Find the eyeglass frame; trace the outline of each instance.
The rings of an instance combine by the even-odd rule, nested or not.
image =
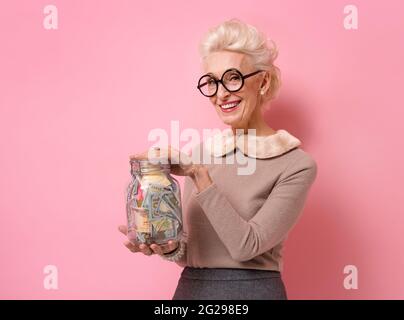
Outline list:
[[[242,89],[244,85],[244,79],[245,79],[259,73],[259,72],[266,71],[268,70],[258,70],[248,74],[244,75],[237,69],[235,68],[230,68],[225,71],[222,75],[220,80],[215,78],[213,75],[209,74],[210,73],[205,74],[199,78],[198,83],[197,89],[206,97],[212,97],[216,95],[218,91],[219,86],[218,83],[221,83],[224,88],[229,92],[236,92]],[[224,75],[229,71],[233,71],[237,72],[240,76],[242,82],[240,88],[236,90],[230,90],[224,85],[223,80]],[[200,88],[207,84],[207,82],[203,85],[201,87],[200,82],[202,78],[207,77],[205,76],[210,76],[215,81],[216,87],[214,94],[210,95],[205,95]]]

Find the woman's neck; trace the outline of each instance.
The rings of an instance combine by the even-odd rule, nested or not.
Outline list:
[[[271,135],[276,133],[276,130],[272,129],[265,121],[262,117],[263,116],[261,116],[254,119],[256,121],[250,121],[249,124],[244,127],[232,127],[233,135],[236,135],[236,130],[243,130],[244,134],[248,134],[248,129],[254,129],[256,130],[255,135],[258,136],[266,136]]]

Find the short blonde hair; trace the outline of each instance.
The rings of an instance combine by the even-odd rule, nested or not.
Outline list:
[[[202,39],[199,46],[199,51],[202,62],[211,53],[224,50],[243,53],[249,56],[252,63],[257,70],[265,70],[270,72],[270,87],[263,97],[263,104],[277,97],[281,84],[281,76],[280,69],[273,64],[278,55],[278,49],[275,42],[267,37],[253,26],[245,23],[236,18],[232,18],[209,30]]]

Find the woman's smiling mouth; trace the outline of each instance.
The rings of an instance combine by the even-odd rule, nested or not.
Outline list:
[[[226,104],[219,105],[221,109],[222,112],[231,112],[235,110],[239,105],[241,101],[242,100],[237,100],[239,101],[233,101],[225,103]]]

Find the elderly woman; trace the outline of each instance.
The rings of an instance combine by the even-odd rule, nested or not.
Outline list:
[[[287,299],[287,293],[281,275],[283,269],[282,248],[288,233],[296,223],[303,208],[309,190],[316,177],[317,165],[311,156],[300,148],[301,141],[283,129],[274,130],[263,119],[263,109],[276,97],[280,84],[280,71],[274,64],[277,54],[276,45],[272,42],[268,44],[266,37],[255,28],[235,18],[210,30],[202,41],[200,48],[204,75],[199,78],[197,87],[203,96],[207,97],[228,129],[210,138],[203,149],[210,151],[210,157],[231,160],[242,156],[256,160],[253,174],[241,175],[237,172],[238,161],[228,161],[224,164],[210,163],[192,163],[188,165],[173,165],[172,173],[185,176],[183,203],[184,213],[184,238],[177,243],[172,241],[164,248],[155,244],[138,246],[129,242],[124,243],[133,252],[142,252],[147,255],[157,254],[184,267],[175,292],[173,299]],[[254,140],[248,140],[248,129],[255,129]],[[245,140],[256,143],[256,148],[246,148]],[[146,157],[144,153],[133,157],[140,159]],[[126,227],[121,226],[120,230],[126,235]]]

